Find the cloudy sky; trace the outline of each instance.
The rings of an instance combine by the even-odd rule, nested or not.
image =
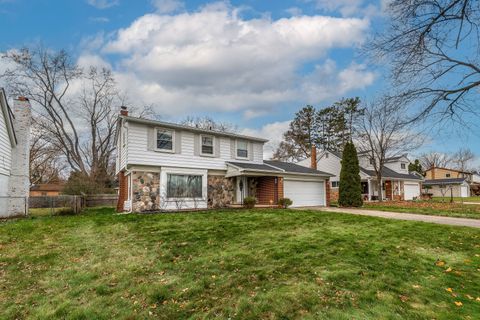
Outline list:
[[[64,48],[71,52],[81,65],[107,66],[113,70],[120,87],[127,93],[131,104],[136,106],[151,105],[164,120],[177,121],[189,115],[207,115],[215,119],[234,123],[246,133],[263,136],[277,142],[296,111],[307,103],[322,108],[343,97],[358,96],[367,101],[377,94],[385,82],[385,73],[381,67],[369,64],[361,55],[359,48],[376,32],[381,31],[384,21],[383,7],[386,0],[281,0],[206,1],[154,0],[79,0],[75,1],[55,0],[0,0],[0,52],[37,43],[56,49]],[[480,155],[479,132],[465,133],[457,127],[433,134],[424,150],[452,151],[462,146],[468,146]]]

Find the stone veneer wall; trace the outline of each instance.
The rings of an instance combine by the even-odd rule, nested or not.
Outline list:
[[[132,207],[134,212],[140,212],[153,211],[160,210],[160,197],[159,193],[160,179],[160,173],[137,171],[132,171],[132,191],[133,195],[132,202]]]
[[[234,203],[235,195],[235,182],[234,178],[226,178],[223,176],[208,176],[208,208],[222,208]]]

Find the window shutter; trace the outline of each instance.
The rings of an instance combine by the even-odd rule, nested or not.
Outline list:
[[[148,127],[147,147],[148,150],[151,151],[155,151],[156,147],[156,139],[155,135],[156,131],[154,127]]]
[[[220,157],[220,137],[215,137],[214,140],[214,156],[216,157]]]
[[[175,131],[175,153],[179,154],[181,153],[182,143],[182,132],[180,131]]]
[[[253,144],[252,142],[248,142],[248,156],[249,160],[251,160],[252,162],[253,158]]]
[[[199,156],[200,154],[200,135],[198,134],[194,134],[194,154],[195,156]]]
[[[234,139],[230,139],[230,147],[231,155],[231,159],[236,159],[236,148],[235,141]]]

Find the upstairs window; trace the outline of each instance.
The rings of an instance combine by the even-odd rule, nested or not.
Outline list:
[[[204,155],[213,155],[214,153],[214,138],[211,136],[201,136],[201,154]]]
[[[161,129],[157,129],[157,139],[156,144],[157,150],[166,151],[173,151],[173,140],[174,132],[170,130]]]
[[[451,176],[450,172],[449,174],[448,172],[446,175],[446,178],[450,178]]]
[[[406,164],[405,163],[401,163],[401,169],[406,169]]]
[[[243,140],[237,140],[237,147],[236,154],[238,158],[248,158],[248,142]]]

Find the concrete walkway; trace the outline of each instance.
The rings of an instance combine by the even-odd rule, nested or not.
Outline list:
[[[316,210],[328,212],[332,212],[345,213],[366,216],[380,217],[389,219],[404,220],[419,221],[431,223],[448,225],[457,226],[464,226],[476,228],[480,228],[480,219],[470,219],[464,218],[450,217],[426,215],[410,213],[404,213],[380,211],[375,210],[361,209],[346,208],[324,207],[304,207],[302,208],[296,208],[294,209],[312,210]]]

